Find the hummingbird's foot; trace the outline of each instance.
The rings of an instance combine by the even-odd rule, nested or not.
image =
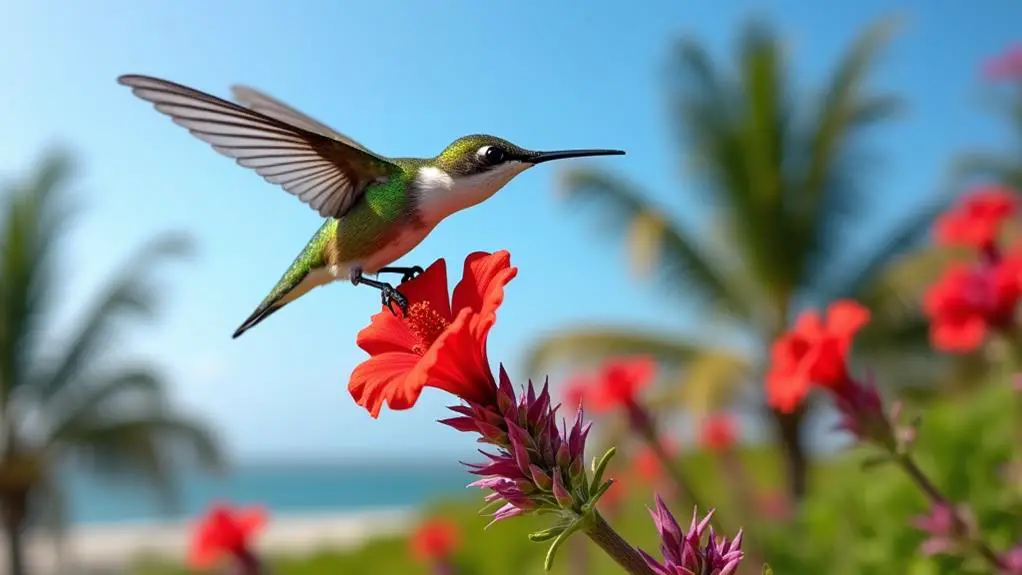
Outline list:
[[[381,290],[381,294],[382,304],[390,310],[394,315],[398,315],[392,306],[396,303],[404,316],[407,316],[408,308],[408,303],[407,298],[396,289],[388,284],[384,284],[384,286]]]
[[[419,266],[412,266],[410,267],[384,267],[379,269],[378,274],[387,273],[402,274],[402,278],[400,283],[405,283],[413,279],[424,272],[423,268]]]
[[[353,285],[358,285],[363,284],[378,289],[381,293],[381,297],[382,305],[389,309],[393,314],[398,315],[393,306],[396,303],[398,307],[404,315],[407,315],[408,305],[407,299],[404,295],[397,291],[395,287],[388,283],[363,277],[363,275],[360,269],[353,269],[351,276],[351,281]]]

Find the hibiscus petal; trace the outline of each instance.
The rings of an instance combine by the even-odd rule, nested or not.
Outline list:
[[[411,280],[400,285],[398,289],[408,300],[410,305],[419,302],[428,302],[431,308],[441,314],[445,320],[450,320],[452,316],[448,290],[446,263],[442,257],[425,269],[423,273]],[[383,313],[392,313],[384,307]]]
[[[969,352],[974,350],[982,344],[988,334],[988,327],[985,321],[979,316],[972,316],[955,321],[934,321],[931,325],[931,341],[937,349],[949,352]]]
[[[823,332],[824,328],[819,313],[815,310],[809,310],[801,314],[797,319],[791,332],[810,340],[818,338]]]
[[[189,550],[188,563],[193,567],[197,569],[204,570],[214,566],[221,557],[223,551],[220,547],[215,545],[207,538],[200,537],[195,539]]]
[[[483,252],[475,252],[469,255],[465,261],[462,279],[454,289],[452,309],[455,313],[466,307],[483,316],[493,314],[502,302],[504,296],[503,287],[517,275],[517,268],[510,266],[510,254],[506,249],[490,254]]]
[[[359,331],[356,337],[356,345],[373,356],[389,352],[410,352],[419,342],[418,338],[412,333],[405,322],[389,310],[385,309],[371,317],[369,325]]]
[[[475,316],[468,308],[462,308],[455,319],[424,355],[416,370],[421,372],[421,378],[430,386],[445,390],[467,401],[478,403],[486,403],[491,399],[496,387],[485,353],[487,333],[480,334],[472,329],[472,321]]]
[[[267,521],[267,515],[265,509],[261,507],[252,507],[239,511],[237,518],[238,526],[246,539],[250,537],[264,527]]]
[[[367,409],[373,418],[377,418],[385,401],[392,410],[406,409],[412,406],[418,398],[425,383],[421,378],[410,377],[420,360],[419,356],[410,353],[388,352],[370,358],[355,368],[351,376],[348,389],[357,404]]]
[[[829,334],[840,337],[851,337],[869,321],[870,315],[869,310],[854,300],[839,300],[831,305],[827,311],[826,329]]]
[[[766,386],[767,398],[769,405],[785,413],[792,413],[809,391],[810,383],[806,378],[790,373],[771,371],[766,378]]]

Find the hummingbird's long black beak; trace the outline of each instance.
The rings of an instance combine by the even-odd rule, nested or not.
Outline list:
[[[549,161],[572,158],[596,156],[623,155],[626,153],[620,150],[596,149],[590,149],[586,150],[568,150],[556,151],[536,152],[523,159],[526,163],[537,164]]]

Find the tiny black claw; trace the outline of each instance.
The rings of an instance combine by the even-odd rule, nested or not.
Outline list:
[[[401,279],[401,283],[405,283],[415,278],[420,275],[424,272],[423,268],[419,266],[412,266],[404,274]]]
[[[392,305],[396,303],[403,315],[407,316],[408,306],[408,302],[406,297],[391,286],[387,285],[381,289],[381,294],[382,304],[390,310],[394,315],[398,315]]]

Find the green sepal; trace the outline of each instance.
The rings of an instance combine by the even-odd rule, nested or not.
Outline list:
[[[580,515],[563,528],[562,532],[558,534],[551,544],[546,555],[544,563],[544,569],[548,572],[551,570],[556,553],[572,534],[580,529],[584,523],[585,515]]]
[[[589,500],[584,508],[585,509],[590,509],[595,508],[597,502],[614,483],[615,479],[610,479],[598,487]]]
[[[594,459],[592,466],[593,475],[591,485],[600,485],[602,481],[602,478],[610,461],[616,453],[616,446],[611,446],[599,460]]]
[[[542,542],[553,538],[561,534],[566,529],[567,525],[559,525],[528,534],[529,539],[534,542]]]
[[[768,564],[764,563],[762,573],[762,575],[773,575],[773,573],[772,569]]]

